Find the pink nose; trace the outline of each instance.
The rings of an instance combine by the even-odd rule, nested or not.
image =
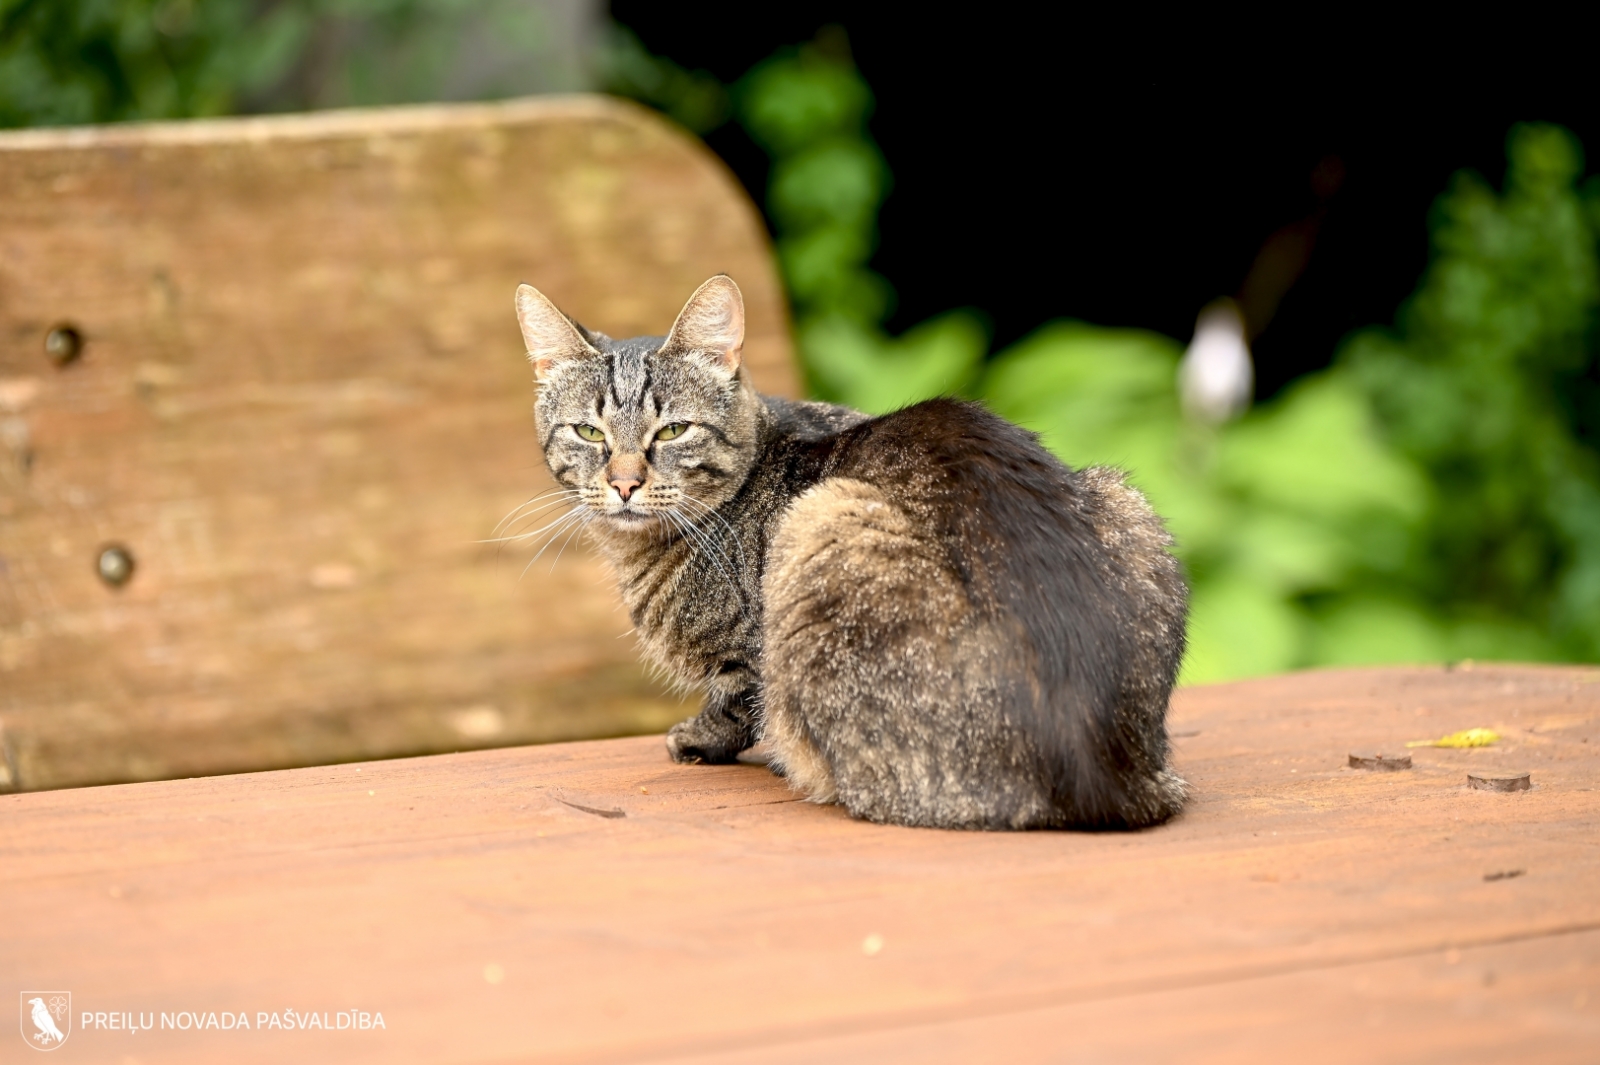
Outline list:
[[[632,491],[639,487],[641,482],[637,479],[628,477],[618,477],[609,482],[624,502],[630,498]]]

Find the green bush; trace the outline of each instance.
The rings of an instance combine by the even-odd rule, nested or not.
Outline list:
[[[0,0],[0,126],[59,125],[357,105],[489,98],[580,87],[589,81],[588,58],[565,45],[574,27],[561,25],[557,7],[514,0]],[[689,87],[649,84],[656,91],[677,90],[688,110],[727,107],[721,85],[706,94],[704,80],[689,78]],[[658,74],[651,65],[634,63],[625,70]]]
[[[299,4],[283,4],[258,15],[259,3],[243,0],[0,0],[0,126],[57,125],[230,113],[241,95],[262,87],[288,69],[304,41],[307,20]]]
[[[1215,430],[1183,418],[1174,388],[1179,346],[1160,336],[1077,325],[1052,325],[995,359],[977,390],[996,410],[1036,429],[1069,464],[1108,462],[1125,466],[1170,523],[1194,584],[1192,644],[1184,679],[1197,682],[1319,665],[1491,658],[1592,660],[1600,655],[1600,458],[1594,446],[1595,313],[1600,301],[1594,212],[1576,186],[1582,155],[1570,135],[1551,126],[1518,126],[1509,136],[1506,190],[1497,195],[1476,175],[1459,174],[1433,212],[1434,261],[1392,330],[1362,330],[1346,342],[1333,369],[1301,379],[1280,397]]]

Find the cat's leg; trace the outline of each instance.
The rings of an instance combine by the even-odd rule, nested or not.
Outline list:
[[[727,764],[735,762],[739,754],[754,744],[759,737],[759,687],[749,669],[729,670],[711,682],[704,705],[699,714],[672,727],[667,736],[667,749],[675,762],[694,764]]]
[[[801,692],[792,684],[766,689],[764,711],[764,738],[768,747],[770,770],[786,778],[790,787],[813,802],[830,803],[838,801],[838,793],[831,766],[820,750],[797,700]]]

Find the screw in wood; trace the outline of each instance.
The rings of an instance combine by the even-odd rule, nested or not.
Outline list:
[[[122,545],[113,544],[102,548],[97,560],[97,572],[103,582],[112,587],[119,587],[127,583],[132,577],[135,567],[135,561],[130,551]]]
[[[1467,774],[1467,785],[1472,789],[1501,792],[1527,791],[1531,786],[1530,772],[1520,773],[1491,773]]]
[[[47,334],[45,340],[45,351],[50,360],[59,368],[64,367],[79,357],[83,347],[83,336],[73,325],[62,323],[52,328]]]
[[[1350,752],[1349,757],[1349,766],[1358,769],[1380,771],[1393,771],[1412,769],[1412,758],[1410,754],[1388,754],[1377,752]]]

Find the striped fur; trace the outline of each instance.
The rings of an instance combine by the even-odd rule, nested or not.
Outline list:
[[[875,419],[841,407],[759,396],[742,370],[743,308],[735,285],[719,276],[695,293],[667,336],[616,341],[575,325],[532,288],[518,290],[519,319],[540,383],[535,415],[549,468],[573,501],[573,514],[611,562],[647,659],[679,683],[705,691],[704,710],[668,733],[668,752],[680,762],[727,762],[764,736],[775,768],[812,800],[843,803],[855,816],[899,824],[970,828],[1135,827],[1159,823],[1181,809],[1186,787],[1170,768],[1164,715],[1184,644],[1186,590],[1162,523],[1116,470],[1063,467],[1029,434],[973,404],[938,399]]]

